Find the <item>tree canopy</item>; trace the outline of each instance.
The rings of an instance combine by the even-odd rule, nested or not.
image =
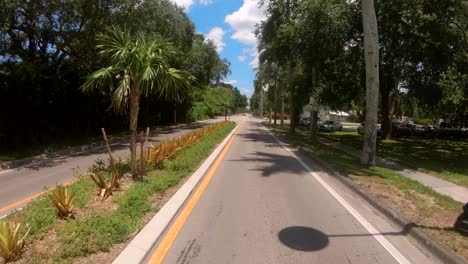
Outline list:
[[[114,26],[134,33],[161,39],[172,44],[175,53],[167,58],[169,64],[178,69],[190,72],[198,79],[193,88],[179,100],[155,95],[141,100],[142,107],[139,114],[142,125],[152,125],[156,122],[173,122],[173,112],[176,110],[179,121],[185,121],[193,104],[195,91],[220,82],[229,72],[229,63],[218,55],[213,44],[194,32],[194,26],[183,10],[168,0],[110,0],[94,1],[80,0],[60,1],[56,0],[20,1],[5,0],[1,2],[0,15],[0,91],[3,100],[0,106],[0,144],[2,148],[13,149],[22,146],[52,142],[59,137],[66,140],[98,133],[100,127],[106,127],[111,130],[120,130],[126,127],[128,116],[108,110],[112,100],[105,91],[88,95],[82,93],[79,88],[90,73],[107,66],[110,62],[108,57],[99,55],[97,35]]]

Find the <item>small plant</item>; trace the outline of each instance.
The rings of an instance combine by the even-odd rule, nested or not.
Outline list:
[[[90,167],[89,171],[93,172],[94,173],[102,171],[105,171],[107,168],[106,162],[102,159],[99,158],[95,160],[93,165]]]
[[[218,128],[229,123],[227,122],[220,122],[194,131],[188,134],[171,140],[165,141],[156,146],[151,146],[148,148],[147,161],[149,163],[155,168],[160,169],[164,166],[163,163],[168,160],[174,158],[175,155],[181,150],[189,147],[195,143],[200,141],[208,135],[214,132]]]
[[[95,173],[90,173],[88,174],[91,178],[96,184],[98,188],[103,189],[105,189],[107,186],[104,175],[102,172],[97,172]]]
[[[62,219],[70,218],[74,217],[73,213],[74,203],[76,197],[76,193],[69,195],[68,190],[67,188],[61,185],[59,185],[51,192],[50,197],[51,200],[54,205],[57,209],[58,216]]]
[[[113,191],[119,188],[118,175],[117,171],[113,173],[111,178],[108,184],[106,182],[105,175],[101,172],[97,172],[99,173],[89,173],[90,176],[100,190],[100,194],[99,195],[102,199],[103,202],[106,199],[111,195],[112,195]]]
[[[4,259],[5,262],[17,260],[21,256],[22,250],[25,244],[24,238],[29,234],[29,228],[21,239],[19,233],[21,225],[20,223],[4,222],[0,222],[0,257]]]

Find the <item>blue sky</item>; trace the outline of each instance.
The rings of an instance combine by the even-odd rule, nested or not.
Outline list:
[[[225,79],[225,82],[230,83],[239,88],[240,92],[250,97],[253,91],[253,82],[255,74],[255,68],[258,63],[257,42],[254,34],[255,24],[262,20],[265,16],[263,10],[258,7],[258,0],[171,0],[183,8],[188,15],[195,24],[196,28],[196,32],[204,34],[206,38],[212,40],[222,58],[226,58],[230,61],[232,74]]]

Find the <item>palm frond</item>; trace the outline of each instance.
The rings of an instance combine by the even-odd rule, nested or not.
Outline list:
[[[135,47],[133,40],[135,36],[134,36],[126,30],[123,30],[117,27],[111,27],[107,32],[103,34],[99,34],[97,38],[100,44],[97,47],[101,54],[111,57],[115,61],[120,61],[125,60],[132,52]]]
[[[89,75],[86,79],[84,83],[81,87],[81,91],[88,93],[94,90],[99,90],[103,89],[108,88],[112,90],[114,86],[115,78],[117,71],[117,69],[116,69],[111,66],[112,67],[103,68],[96,71]]]
[[[141,34],[133,35],[125,30],[114,27],[104,34],[98,36],[99,43],[98,48],[101,54],[107,56],[110,60],[112,67],[104,68],[97,71],[89,75],[86,81],[83,85],[82,89],[88,92],[94,89],[99,90],[109,89],[113,95],[112,107],[118,111],[125,109],[127,102],[130,93],[147,96],[153,94],[169,100],[180,101],[191,93],[191,91],[196,84],[196,80],[189,72],[172,68],[169,62],[179,53],[172,44],[164,39],[160,38],[149,39]]]
[[[114,91],[112,98],[112,106],[115,110],[120,111],[121,111],[126,108],[127,103],[127,99],[130,92],[130,87],[131,77],[129,73],[125,72],[121,79],[120,79],[116,88]]]
[[[189,72],[183,70],[179,70],[174,68],[167,68],[160,71],[160,76],[158,84],[158,90],[159,96],[163,97],[169,100],[180,101],[188,95],[193,88],[196,80]]]

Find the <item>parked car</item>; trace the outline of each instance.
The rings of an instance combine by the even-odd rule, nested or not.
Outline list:
[[[407,137],[412,135],[412,132],[411,125],[404,124],[400,122],[392,122],[392,134],[396,137]]]
[[[332,132],[337,131],[341,131],[343,127],[340,121],[336,121],[328,120],[326,121],[325,121],[319,125],[319,129],[322,130]]]
[[[311,118],[309,117],[305,117],[301,119],[299,123],[300,125],[305,127],[309,127],[311,122]],[[319,127],[322,122],[320,119],[321,118],[318,118],[317,123]]]
[[[305,117],[301,119],[299,123],[302,126],[308,127],[310,125],[311,119],[310,117]]]
[[[407,124],[406,127],[408,127],[410,131],[410,135],[413,136],[423,137],[424,136],[427,134],[427,131],[424,126],[420,125],[412,124]]]
[[[364,122],[362,123],[361,123],[357,130],[359,135],[360,134],[362,135],[364,134],[364,130],[365,124]],[[379,124],[377,124],[377,136],[381,136],[382,132],[381,125]]]

